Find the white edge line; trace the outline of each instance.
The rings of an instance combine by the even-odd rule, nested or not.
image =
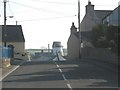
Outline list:
[[[21,65],[25,62],[21,62],[21,63],[9,72],[0,79],[0,81],[1,81],[10,74],[18,68],[21,66],[19,65]]]
[[[18,68],[20,67],[18,66],[17,66],[5,75],[2,77],[1,81],[10,74]]]

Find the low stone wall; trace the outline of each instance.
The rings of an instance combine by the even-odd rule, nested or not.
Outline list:
[[[117,55],[114,54],[114,53],[107,49],[103,48],[90,48],[86,47],[88,48],[82,48],[82,58],[92,59],[102,61],[100,62],[105,62],[114,64],[118,64],[118,59]]]
[[[28,60],[28,57],[26,53],[26,55],[18,54],[14,54],[14,58],[16,59],[27,60]]]

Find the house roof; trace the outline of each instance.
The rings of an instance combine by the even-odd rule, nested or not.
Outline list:
[[[101,20],[112,12],[112,10],[95,10],[95,13],[98,18],[101,19]]]
[[[6,25],[6,32],[5,32],[4,27],[4,25],[2,25],[2,41],[5,42],[3,41],[10,42],[25,42],[25,39],[23,34],[22,27],[21,25]],[[7,34],[7,36],[5,39],[5,33]]]
[[[59,41],[54,41],[52,47],[53,48],[58,47],[62,47],[61,42]]]
[[[108,16],[110,16],[116,10],[118,10],[118,17],[120,17],[120,5],[114,9],[112,12],[107,15],[103,19],[105,19]],[[119,19],[119,18],[118,19]]]

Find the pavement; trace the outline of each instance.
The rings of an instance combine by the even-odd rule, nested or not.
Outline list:
[[[7,76],[15,70],[23,63],[26,61],[24,60],[16,60],[18,59],[14,60],[14,62],[12,62],[12,65],[8,67],[0,68],[0,81],[1,81]]]

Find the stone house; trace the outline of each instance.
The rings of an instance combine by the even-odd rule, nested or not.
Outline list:
[[[20,57],[25,55],[25,40],[24,35],[22,30],[22,26],[20,25],[6,25],[6,32],[4,29],[4,25],[0,25],[0,29],[1,27],[0,32],[1,34],[2,32],[2,40],[0,41],[0,45],[4,46],[5,41],[6,42],[6,46],[12,46],[14,50],[14,58],[21,58],[22,60],[22,57]],[[7,35],[5,39],[5,33]]]
[[[82,51],[79,50],[79,47],[84,48],[91,47],[89,48],[94,48],[94,47],[91,42],[91,32],[93,28],[94,27],[98,25],[98,24],[102,24],[103,20],[103,18],[104,18],[112,12],[112,10],[95,10],[94,8],[94,4],[93,6],[89,0],[88,5],[86,5],[86,13],[81,23],[81,28],[80,26],[81,30],[80,29],[81,33],[80,31],[81,35],[81,39],[82,43],[81,45],[83,46],[80,46],[79,32],[77,32],[77,28],[73,25],[75,24],[72,25],[71,30],[70,36],[67,43],[68,55],[68,59],[75,59],[79,58],[79,53],[80,51],[82,55]]]
[[[81,29],[82,37],[82,41],[86,41],[90,43],[91,39],[91,32],[93,28],[94,27],[98,25],[98,24],[102,24],[103,20],[102,22],[103,18],[104,18],[112,12],[112,10],[95,10],[94,8],[94,4],[93,6],[89,0],[88,5],[86,5],[86,13],[81,23]],[[85,44],[84,42],[83,45]]]
[[[67,47],[68,51],[67,50],[68,54],[67,52],[68,58],[69,59],[77,59],[79,56],[79,35],[77,31],[77,29],[74,24],[73,22],[72,25],[70,29],[71,30],[70,34],[71,33],[67,43]]]

